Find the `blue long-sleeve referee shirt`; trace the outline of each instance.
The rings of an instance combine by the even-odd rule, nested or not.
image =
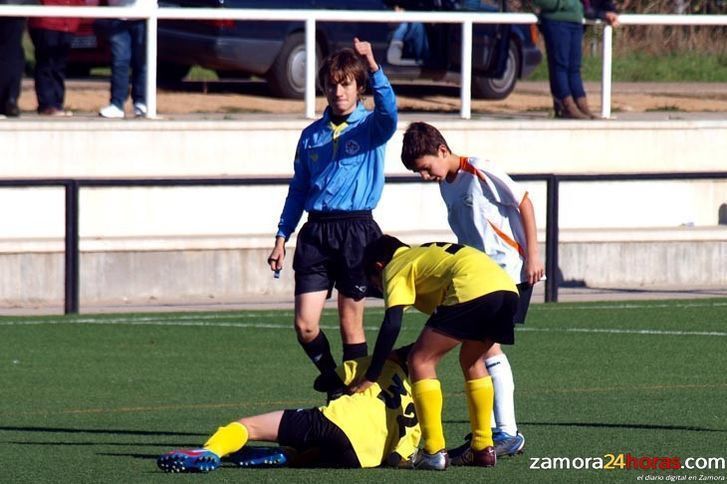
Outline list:
[[[323,212],[372,210],[379,203],[384,183],[385,146],[396,130],[398,121],[395,95],[387,78],[380,68],[369,76],[376,108],[368,112],[360,101],[344,124],[336,127],[332,124],[330,107],[326,109],[322,117],[304,129],[298,142],[294,164],[294,173],[279,223],[277,235],[287,239],[295,230],[304,210]]]

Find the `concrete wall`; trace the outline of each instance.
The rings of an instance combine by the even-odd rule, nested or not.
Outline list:
[[[269,248],[200,248],[200,249],[83,252],[81,259],[81,305],[108,304],[112,305],[162,303],[206,303],[239,301],[244,299],[289,298],[293,291],[293,276],[289,261],[279,280],[273,278],[265,263]],[[709,230],[686,228],[679,232],[678,240],[620,240],[628,237],[613,237],[609,240],[588,240],[603,238],[593,234],[564,232],[559,249],[560,275],[564,284],[592,287],[644,288],[649,287],[727,287],[727,227]],[[0,254],[0,286],[3,292],[0,307],[63,305],[63,255],[60,251],[18,254]],[[416,242],[447,239],[446,235],[428,234],[423,237],[413,237],[409,234],[396,234]],[[663,234],[656,232],[651,237],[661,239]]]
[[[295,146],[301,130],[309,121],[270,116],[251,117],[249,121],[60,121],[56,122],[6,121],[0,124],[0,138],[3,148],[0,177],[107,177],[289,175]],[[389,142],[386,169],[389,174],[405,172],[398,158],[401,148],[401,134],[410,120],[430,121],[441,130],[456,153],[486,157],[501,163],[512,173],[580,173],[584,172],[603,173],[693,171],[723,171],[727,162],[727,121],[672,120],[666,121],[551,121],[455,120],[450,117],[424,116],[405,116],[400,123],[400,132]]]
[[[167,300],[195,298],[220,299],[291,293],[290,270],[277,282],[259,264],[267,255],[287,190],[285,186],[258,187],[82,189],[81,196],[82,302]],[[635,182],[563,183],[560,190],[561,268],[565,280],[581,281],[589,285],[726,285],[725,231],[716,227],[719,209],[727,202],[727,181],[673,182]],[[0,124],[0,178],[115,177],[289,176],[297,137],[307,121],[269,117],[238,121],[115,121],[5,121]],[[727,170],[727,121],[597,121],[593,122],[469,121],[425,117],[441,129],[455,152],[491,158],[513,173],[611,173]],[[62,239],[64,228],[64,193],[58,188],[2,189],[0,198],[0,305],[58,303],[62,298]],[[383,229],[412,242],[450,238],[444,208],[434,184],[388,185],[375,215]],[[389,145],[385,170],[390,174],[406,173],[398,159],[406,119]],[[539,228],[545,228],[545,183],[526,183],[534,202]]]

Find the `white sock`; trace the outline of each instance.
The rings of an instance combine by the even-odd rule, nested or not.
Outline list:
[[[492,379],[494,390],[493,422],[496,429],[507,433],[511,435],[515,435],[517,431],[517,426],[515,417],[514,398],[514,381],[512,371],[507,357],[504,353],[485,360],[485,364]]]

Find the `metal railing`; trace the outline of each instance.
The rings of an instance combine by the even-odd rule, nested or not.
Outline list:
[[[624,26],[631,25],[652,25],[695,26],[699,25],[708,26],[722,26],[727,25],[727,15],[677,15],[637,14],[624,14],[619,16],[619,23]],[[611,101],[612,87],[613,27],[604,24],[602,35],[602,47],[601,112],[601,118],[611,118]]]
[[[64,254],[65,266],[64,289],[64,313],[69,314],[79,313],[80,308],[80,239],[79,235],[80,189],[84,187],[178,187],[201,186],[255,186],[288,185],[291,179],[287,177],[240,177],[236,178],[171,178],[123,179],[0,179],[0,188],[35,187],[63,187],[65,191],[65,238]],[[545,302],[558,302],[559,230],[559,183],[564,182],[643,181],[676,180],[704,180],[727,179],[727,172],[717,172],[643,173],[623,174],[528,174],[511,176],[517,181],[534,181],[547,182],[545,242]],[[411,175],[386,176],[386,184],[399,184],[424,183],[420,177]]]
[[[160,8],[155,0],[138,0],[135,5],[128,7],[88,7],[0,5],[0,16],[31,17],[49,17],[118,18],[147,19],[147,97],[148,117],[157,116],[156,81],[156,62],[148,61],[157,58],[157,25],[159,19],[172,19],[207,20],[218,19],[272,21],[300,21],[305,23],[306,59],[305,116],[310,119],[315,118],[315,40],[316,22],[322,21],[353,22],[412,22],[457,23],[462,25],[460,107],[460,116],[464,119],[471,119],[472,30],[473,24],[537,24],[537,15],[526,13],[453,12],[418,12],[272,9],[188,8]],[[627,25],[727,25],[727,15],[642,15],[624,14],[619,17],[620,24]],[[605,118],[611,117],[612,27],[604,25],[603,32],[602,103],[601,116]]]

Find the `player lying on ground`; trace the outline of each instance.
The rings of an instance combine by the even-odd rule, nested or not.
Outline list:
[[[158,458],[157,465],[166,472],[206,472],[219,468],[221,458],[227,458],[238,465],[248,467],[259,465],[311,465],[350,468],[368,468],[382,465],[405,466],[417,449],[421,434],[415,413],[406,367],[407,356],[411,347],[407,346],[391,353],[385,361],[377,379],[365,392],[340,397],[319,408],[284,410],[243,418],[218,429],[201,448],[168,452]],[[347,384],[361,379],[369,367],[371,356],[345,362],[337,371],[339,377]],[[256,452],[254,447],[242,448],[250,441],[276,442],[291,451]]]
[[[409,355],[408,361],[416,413],[421,426],[424,448],[414,461],[414,467],[420,469],[443,470],[449,466],[449,457],[446,450],[441,417],[443,402],[441,386],[436,373],[437,364],[444,355],[460,345],[459,361],[465,378],[465,391],[473,437],[470,446],[453,464],[490,467],[495,465],[496,459],[490,423],[493,406],[493,384],[482,359],[494,342],[512,344],[514,340],[513,318],[518,306],[518,291],[510,276],[484,253],[471,247],[447,243],[434,243],[412,248],[392,236],[385,235],[366,248],[364,265],[372,284],[383,291],[386,310],[371,363],[363,379],[350,387],[353,392],[364,391],[378,380],[380,371],[398,336],[405,307],[412,306],[425,313],[431,315]]]

